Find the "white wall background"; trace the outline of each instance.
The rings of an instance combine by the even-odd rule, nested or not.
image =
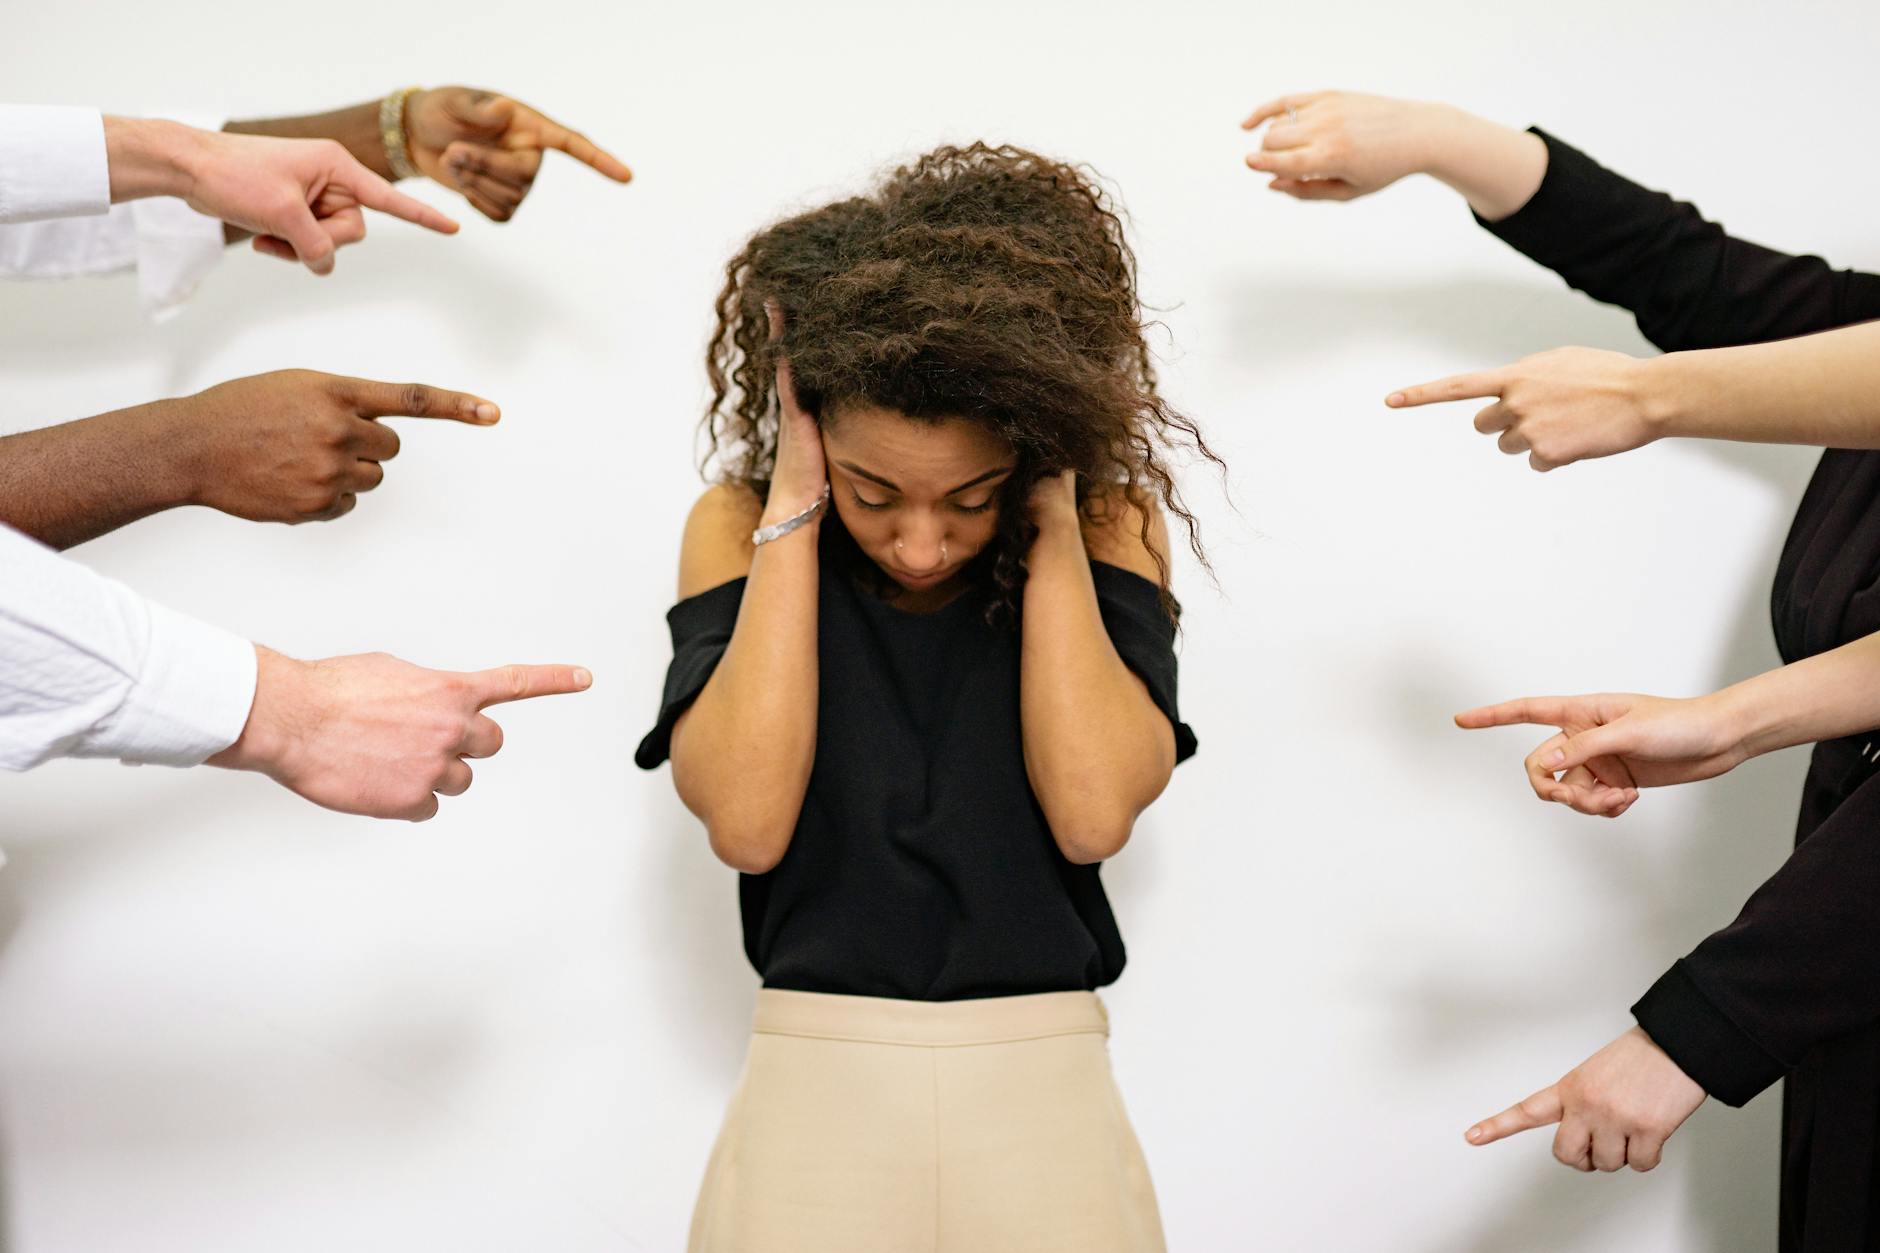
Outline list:
[[[496,430],[410,423],[387,485],[341,523],[285,530],[188,510],[141,523],[76,555],[165,601],[305,657],[381,648],[436,666],[570,660],[595,670],[590,694],[508,709],[509,748],[429,826],[380,825],[316,811],[255,777],[65,762],[0,786],[0,1168],[9,1252],[675,1249],[741,1053],[753,979],[740,954],[734,885],[660,775],[630,767],[668,656],[664,624],[704,382],[699,360],[722,262],[752,228],[942,139],[1005,138],[1095,163],[1131,207],[1147,300],[1167,309],[1167,385],[1233,465],[1232,502],[1206,474],[1189,478],[1221,586],[1184,567],[1186,711],[1204,745],[1106,875],[1131,948],[1112,1050],[1177,1250],[1715,1250],[1773,1246],[1778,1097],[1697,1113],[1655,1174],[1581,1177],[1553,1164],[1544,1133],[1474,1151],[1463,1128],[1556,1077],[1625,1027],[1629,1002],[1778,864],[1788,844],[1803,755],[1786,753],[1601,824],[1532,801],[1518,763],[1542,732],[1458,733],[1454,709],[1528,691],[1622,688],[1691,694],[1774,664],[1764,606],[1777,547],[1814,457],[1805,450],[1666,446],[1540,478],[1472,433],[1467,405],[1401,415],[1379,403],[1391,387],[1569,342],[1645,351],[1626,316],[1589,304],[1473,226],[1454,196],[1422,182],[1346,208],[1287,202],[1242,168],[1238,118],[1269,94],[1332,85],[1449,99],[1512,124],[1540,121],[1618,168],[1695,200],[1746,237],[1880,268],[1870,5],[1701,3],[947,4],[429,6],[336,0],[302,11],[109,1],[6,7],[0,53],[7,99],[264,116],[352,103],[408,82],[470,82],[511,91],[611,145],[640,175],[623,190],[560,161],[513,224],[438,239],[387,221],[324,282],[237,251],[177,321],[145,325],[128,279],[0,288],[0,430],[25,429],[287,365],[476,389],[506,406]]]

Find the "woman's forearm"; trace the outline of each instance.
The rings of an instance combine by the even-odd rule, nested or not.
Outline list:
[[[1164,789],[1174,768],[1174,730],[1143,684],[1118,655],[1103,624],[1083,538],[1073,522],[1043,531],[1031,550],[1022,614],[1021,679],[1022,742],[1028,776],[1061,852],[1072,862],[1089,863],[1111,857],[1126,843],[1137,817]]]
[[[710,681],[674,729],[671,754],[675,784],[684,804],[706,824],[715,854],[728,864],[746,873],[763,873],[776,865],[787,849],[799,815],[815,755],[818,700],[818,525],[813,523],[755,550],[732,639]]]
[[[181,453],[189,434],[189,422],[170,420],[178,402],[159,402],[0,438],[0,521],[58,550],[72,547],[156,512],[188,503],[193,492]]]
[[[1441,103],[1417,106],[1427,111],[1421,129],[1425,137],[1424,171],[1463,195],[1475,213],[1491,222],[1506,218],[1524,206],[1539,188],[1547,171],[1548,155],[1544,140],[1534,134],[1495,123]]]
[[[1770,343],[1674,353],[1650,361],[1645,368],[1646,404],[1662,435],[1861,449],[1880,448],[1880,323],[1867,323]]]
[[[1800,744],[1818,742],[1880,728],[1880,634],[1874,634],[1810,658],[1763,673],[1718,692],[1711,697],[1735,731],[1735,737],[1752,756]]]

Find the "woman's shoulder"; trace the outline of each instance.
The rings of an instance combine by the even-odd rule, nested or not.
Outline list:
[[[761,516],[764,502],[750,488],[734,483],[719,483],[708,486],[692,507],[685,525],[680,561],[678,595],[683,600],[749,574],[754,549],[750,536]]]
[[[1086,551],[1090,558],[1122,569],[1162,586],[1168,566],[1169,541],[1167,525],[1160,503],[1147,490],[1118,484],[1093,488],[1082,505],[1082,528]]]

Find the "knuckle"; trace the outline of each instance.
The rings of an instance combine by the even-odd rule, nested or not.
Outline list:
[[[422,384],[404,384],[400,390],[400,404],[411,413],[423,413],[432,403],[432,390]]]

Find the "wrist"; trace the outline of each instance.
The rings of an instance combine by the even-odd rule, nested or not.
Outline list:
[[[826,482],[813,487],[789,486],[773,481],[758,523],[759,528],[770,527],[790,520],[813,508],[816,513],[799,526],[806,530],[817,527],[830,506],[824,503],[824,495],[828,488]]]
[[[1405,105],[1410,111],[1410,130],[1413,136],[1411,151],[1415,171],[1429,175],[1453,187],[1463,172],[1461,159],[1466,155],[1479,127],[1486,125],[1481,120],[1454,106],[1438,102],[1414,101]]]
[[[1767,682],[1769,675],[1759,675],[1698,699],[1707,706],[1721,740],[1731,746],[1740,759],[1744,760],[1786,747],[1795,742],[1783,734],[1786,721]]]
[[[133,450],[140,466],[139,481],[149,496],[147,503],[157,510],[204,503],[205,478],[199,446],[200,428],[189,407],[188,398],[155,401],[121,410],[108,416],[116,429],[112,433],[118,447]]]
[[[1651,441],[1688,434],[1690,362],[1686,353],[1671,353],[1640,360],[1633,372],[1634,400]]]
[[[186,195],[193,181],[187,167],[190,147],[189,128],[165,120],[106,116],[104,122],[111,203],[151,197]]]
[[[1549,160],[1545,142],[1535,134],[1501,125],[1446,104],[1424,106],[1433,111],[1422,130],[1426,136],[1421,169],[1465,197],[1474,212],[1490,223],[1507,218],[1525,206],[1543,182]]]
[[[164,509],[189,505],[210,505],[212,471],[205,441],[206,425],[195,404],[199,396],[162,399],[112,414],[126,424],[126,435],[140,451],[143,464],[149,467],[147,482]]]
[[[1039,530],[1032,546],[1031,559],[1047,558],[1060,554],[1075,554],[1082,558],[1085,551],[1081,516],[1074,506],[1064,509],[1047,509],[1034,512],[1032,520]]]
[[[233,744],[207,759],[205,764],[231,769],[254,771],[279,779],[295,738],[289,732],[294,720],[285,712],[299,704],[305,664],[256,644],[257,668],[254,700],[242,732]]]

